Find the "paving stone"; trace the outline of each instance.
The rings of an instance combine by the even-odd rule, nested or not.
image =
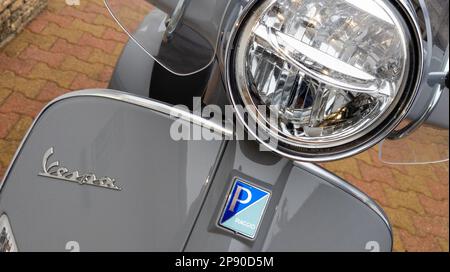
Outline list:
[[[61,64],[60,69],[64,70],[65,71],[72,71],[77,72],[80,74],[84,74],[88,76],[93,79],[98,79],[99,76],[103,70],[104,66],[103,64],[97,63],[91,63],[83,61],[71,56],[67,56],[63,63]]]
[[[4,71],[6,72],[0,73],[0,88],[7,88],[19,92],[23,94],[29,98],[34,98],[38,94],[40,89],[45,85],[45,80],[33,79],[26,78],[17,76],[13,73],[9,71]]]
[[[437,178],[437,181],[443,184],[448,185],[449,183],[449,166],[448,162],[446,163],[442,163],[436,164],[431,166]]]
[[[121,54],[124,48],[124,44],[122,43],[118,43],[116,47],[112,53],[114,55],[117,57],[119,57]]]
[[[441,251],[441,248],[439,244],[434,237],[430,236],[426,237],[422,237],[409,234],[407,231],[400,229],[398,233],[402,241],[406,251],[419,252],[432,252]]]
[[[62,62],[65,59],[66,55],[61,53],[56,53],[45,50],[40,49],[34,45],[32,45],[28,47],[18,56],[23,59],[32,59],[37,61],[46,63],[48,65],[53,68],[57,68]]]
[[[76,43],[82,36],[84,32],[76,29],[62,28],[57,25],[53,23],[49,23],[49,25],[41,32],[46,35],[50,35],[61,38],[65,39],[68,41],[72,43]]]
[[[89,13],[96,14],[98,15],[94,21],[95,24],[99,25],[103,25],[112,26],[114,22],[111,20],[110,15],[107,9],[104,5],[100,5],[90,2],[88,2],[84,8],[84,11]],[[99,20],[98,20],[100,16],[103,17]]]
[[[82,37],[78,40],[78,45],[85,46],[89,46],[97,48],[102,50],[108,53],[113,53],[117,46],[117,42],[116,41],[108,40],[101,39],[96,37],[89,33],[84,33]]]
[[[362,161],[370,165],[373,165],[373,163],[370,153],[368,151],[364,151],[366,152],[363,152],[354,156],[355,159]]]
[[[6,98],[10,95],[12,91],[10,89],[2,88],[0,86],[0,105],[4,102]]]
[[[394,208],[384,207],[384,210],[388,216],[389,219],[392,226],[401,229],[406,230],[411,234],[416,234],[416,228],[413,221],[411,216],[412,214],[411,212],[405,209],[401,208]]]
[[[15,40],[22,41],[24,42],[33,44],[37,46],[42,49],[46,50],[50,49],[53,44],[57,39],[57,37],[50,35],[45,35],[43,32],[49,27],[51,26],[47,25],[47,27],[40,33],[34,33],[26,29],[15,38]]]
[[[431,198],[433,198],[437,200],[442,200],[449,199],[449,185],[444,183],[431,181],[427,181],[427,188],[431,193]],[[448,174],[447,176],[447,181],[448,179]]]
[[[6,171],[6,167],[2,166],[1,162],[0,165],[0,177],[4,177]],[[3,180],[4,179],[0,178],[0,186],[1,184]]]
[[[369,164],[365,161],[358,161],[359,168],[362,176],[364,180],[373,181],[377,181],[389,184],[390,186],[395,188],[399,188],[398,182],[396,180],[392,173],[392,172],[391,168],[387,167],[377,167],[372,164]]]
[[[43,103],[38,101],[26,98],[24,95],[18,92],[13,92],[0,107],[0,113],[15,113],[27,115],[33,117],[37,115],[43,107],[44,105]]]
[[[25,49],[29,46],[29,43],[26,41],[15,38],[4,46],[1,50],[0,48],[0,52],[2,52],[9,57],[16,57]]]
[[[106,88],[107,86],[107,82],[103,82],[95,80],[92,79],[83,74],[79,74],[75,79],[72,84],[71,87],[71,89],[76,90],[86,89],[97,88]]]
[[[405,168],[407,172],[408,175],[414,177],[419,177],[424,178],[427,180],[437,180],[437,178],[434,172],[434,171],[433,167],[429,167],[429,165],[422,165],[418,164],[420,165],[416,165],[413,167],[407,167]],[[422,148],[425,149],[426,147]]]
[[[106,29],[106,27],[100,25],[96,25],[88,23],[85,22],[79,19],[75,19],[72,23],[70,28],[78,31],[81,30],[81,31],[89,33],[98,38],[101,38]]]
[[[13,128],[9,133],[6,139],[9,140],[21,141],[25,135],[31,125],[34,119],[28,116],[21,116],[19,120],[18,120]]]
[[[59,13],[62,9],[66,7],[68,5],[62,0],[51,0],[49,1],[48,2],[48,10],[53,13]],[[82,2],[81,0],[80,2]]]
[[[406,251],[406,250],[401,239],[399,234],[398,233],[399,231],[400,230],[395,227],[394,226],[392,231],[393,233],[393,251],[396,252],[402,252]]]
[[[117,61],[117,57],[113,56],[115,55],[105,53],[105,52],[99,49],[94,49],[89,58],[88,61],[92,63],[101,63],[109,66],[114,67]]]
[[[102,72],[101,72],[99,76],[99,80],[103,82],[108,82],[113,74],[114,68],[107,66],[105,66]]]
[[[44,63],[39,63],[34,67],[29,76],[30,78],[43,79],[55,82],[56,83],[63,88],[69,88],[74,78],[76,77],[77,73],[72,71],[66,71],[59,69],[54,69],[49,67]]]
[[[103,36],[104,39],[113,40],[120,42],[125,43],[127,42],[129,38],[127,34],[122,31],[118,31],[110,28],[107,28],[104,33]]]
[[[392,173],[394,177],[394,179],[403,191],[409,191],[409,190],[424,194],[428,196],[431,196],[431,192],[428,187],[427,183],[428,177],[421,176],[417,175],[406,175],[396,170],[392,170]]]
[[[449,235],[449,219],[444,217],[432,216],[420,216],[414,215],[413,220],[419,235],[427,236],[428,235],[437,236],[443,238],[447,238]]]
[[[14,113],[0,113],[0,121],[1,119],[0,126],[0,139],[6,138],[6,137],[18,121],[19,119],[19,115]]]
[[[68,28],[72,23],[74,19],[73,17],[59,14],[56,14],[48,11],[44,11],[41,16],[38,17],[36,21],[45,21],[47,26],[49,22],[57,24],[59,27]],[[41,30],[42,31],[45,27]]]
[[[6,141],[0,140],[0,162],[3,167],[8,167],[20,143],[21,142],[15,141]]]
[[[384,190],[387,198],[391,207],[395,208],[399,208],[401,207],[412,210],[421,215],[425,214],[425,211],[417,196],[417,193],[411,191],[405,192],[394,189],[392,187],[383,184]]]
[[[36,33],[40,33],[48,25],[48,21],[43,19],[41,18],[43,17],[39,17],[32,21],[26,28],[32,32]]]
[[[444,238],[437,237],[438,241],[438,242],[441,247],[442,251],[445,252],[449,252],[449,243],[448,239]]]
[[[36,64],[36,61],[28,59],[27,60],[23,60],[18,58],[13,57],[9,57],[4,54],[0,53],[0,73],[4,71],[11,71],[18,75],[24,76],[28,74],[33,69]]]
[[[59,53],[73,56],[81,60],[87,60],[91,54],[93,50],[94,49],[88,46],[81,46],[74,44],[72,44],[63,39],[58,39],[55,43],[51,49],[51,52]]]
[[[107,14],[101,15],[103,14],[98,15],[94,21],[95,24],[98,25],[102,25],[107,27],[112,28],[119,32],[123,32],[122,28],[114,21],[111,20],[110,17],[109,13],[107,11],[105,7],[105,10]]]
[[[83,7],[83,6],[79,5],[81,6],[67,6],[62,9],[59,14],[66,16],[69,16],[75,18],[79,20],[82,20],[87,23],[93,23],[97,15],[92,13],[84,12],[82,11]],[[80,1],[80,4],[86,5],[88,3],[82,3],[86,1]]]
[[[58,86],[56,83],[52,82],[47,82],[45,86],[40,90],[39,94],[36,99],[40,101],[47,102],[48,102],[54,99],[59,96],[64,94],[70,91],[69,89],[65,89]]]
[[[422,195],[418,195],[419,199],[427,214],[445,217],[449,218],[449,201],[448,199],[438,200]]]

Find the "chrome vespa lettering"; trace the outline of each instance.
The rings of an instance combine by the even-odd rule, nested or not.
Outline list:
[[[91,173],[87,173],[81,176],[78,171],[71,171],[66,168],[61,166],[59,161],[49,163],[49,158],[53,155],[54,151],[53,147],[50,147],[44,154],[42,162],[42,171],[37,175],[51,178],[77,183],[81,185],[88,185],[105,188],[116,190],[120,190],[122,189],[115,184],[115,179],[108,177],[103,177],[97,178],[95,174]]]

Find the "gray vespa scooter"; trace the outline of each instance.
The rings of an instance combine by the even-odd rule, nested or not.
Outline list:
[[[436,29],[424,1],[350,0],[309,0],[299,1],[277,0],[135,0],[131,1],[107,0],[105,5],[130,38],[117,64],[109,89],[82,90],[64,95],[49,103],[37,117],[16,154],[0,187],[0,251],[391,251],[393,238],[389,221],[381,208],[365,194],[337,176],[318,166],[317,162],[341,159],[359,153],[387,138],[402,139],[426,121],[448,129],[448,63],[448,29]],[[409,115],[409,123],[400,129],[397,125]]]

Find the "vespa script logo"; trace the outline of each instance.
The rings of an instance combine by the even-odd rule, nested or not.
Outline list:
[[[81,185],[88,185],[110,189],[115,190],[120,190],[122,189],[115,184],[115,180],[109,177],[105,177],[97,178],[95,174],[89,173],[80,175],[78,171],[70,171],[66,168],[61,166],[59,161],[49,163],[49,158],[53,155],[54,151],[53,146],[45,152],[42,162],[42,171],[38,176],[42,176],[61,180],[71,182],[77,183]]]

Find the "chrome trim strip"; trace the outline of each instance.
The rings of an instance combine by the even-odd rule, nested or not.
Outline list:
[[[167,104],[146,98],[140,97],[119,91],[107,89],[89,89],[87,90],[76,91],[65,94],[54,99],[45,106],[36,117],[23,139],[11,161],[0,184],[0,193],[7,178],[22,148],[34,127],[44,112],[54,104],[63,100],[76,97],[95,97],[111,99],[143,107],[169,116],[174,115],[185,121],[194,123],[195,124],[211,130],[211,131],[222,135],[226,138],[231,138],[233,135],[233,131],[211,121],[203,118],[190,112],[183,110]]]
[[[318,165],[311,163],[306,162],[294,161],[294,166],[298,167],[318,177],[327,181],[331,184],[351,195],[362,202],[375,212],[384,222],[388,228],[391,236],[391,251],[393,246],[393,236],[392,227],[387,216],[381,207],[377,204],[366,194],[336,175],[323,168]]]

